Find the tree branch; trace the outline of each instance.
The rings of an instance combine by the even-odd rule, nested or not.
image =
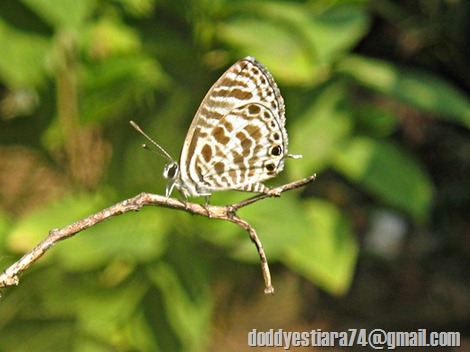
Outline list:
[[[229,221],[239,226],[249,233],[251,240],[255,243],[260,257],[262,270],[265,283],[265,293],[269,293],[274,294],[274,289],[271,283],[271,277],[267,260],[262,244],[253,227],[247,222],[239,217],[236,213],[239,209],[260,200],[270,197],[279,195],[283,192],[302,187],[315,180],[316,174],[307,178],[274,188],[267,194],[259,194],[233,205],[221,206],[203,205],[143,192],[134,197],[118,203],[85,218],[60,229],[54,229],[50,231],[48,236],[34,248],[0,274],[0,288],[19,284],[19,278],[21,274],[57,243],[101,222],[129,211],[138,211],[144,206],[154,205],[186,211],[186,212],[211,218]]]

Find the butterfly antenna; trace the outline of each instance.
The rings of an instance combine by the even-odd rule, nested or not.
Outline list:
[[[135,122],[131,120],[130,122],[133,127],[140,133],[149,140],[152,144],[156,146],[161,153],[159,153],[156,151],[148,147],[148,145],[144,144],[142,146],[143,148],[148,150],[156,154],[167,158],[169,161],[174,162],[173,158],[158,144],[144,132],[143,131]]]

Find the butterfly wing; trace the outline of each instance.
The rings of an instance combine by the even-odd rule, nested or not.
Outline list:
[[[226,145],[205,143],[202,147],[201,152],[197,157],[196,166],[202,176],[203,183],[212,190],[233,189],[261,192],[267,190],[260,182],[273,177],[283,169],[285,158],[287,154],[287,135],[283,132],[284,128],[275,117],[272,111],[262,104],[256,103],[250,103],[234,109],[228,113],[224,119],[226,126],[237,126],[227,135],[223,129],[218,130],[220,126],[216,127],[214,139],[228,138]]]
[[[180,160],[180,186],[186,189],[192,195],[206,195],[215,190],[236,189],[255,191],[264,191],[265,187],[260,182],[274,176],[282,170],[287,152],[287,134],[285,129],[284,102],[277,86],[267,69],[250,56],[237,62],[224,73],[209,91],[200,106],[191,125],[185,140]]]

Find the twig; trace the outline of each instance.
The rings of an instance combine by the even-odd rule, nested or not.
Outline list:
[[[143,192],[132,198],[120,202],[85,218],[60,229],[54,229],[50,231],[48,236],[34,248],[0,274],[0,288],[19,284],[19,276],[52,247],[60,241],[73,236],[77,233],[115,216],[131,211],[139,211],[143,206],[156,205],[185,211],[189,213],[216,219],[226,220],[236,224],[248,232],[252,241],[255,243],[260,257],[262,270],[265,283],[265,293],[269,293],[274,294],[274,289],[271,283],[271,277],[266,256],[260,240],[252,226],[247,222],[236,215],[236,211],[241,208],[268,197],[279,195],[283,192],[302,187],[313,181],[317,175],[314,175],[307,178],[271,189],[272,193],[266,194],[260,194],[240,202],[232,205],[222,206],[201,205],[153,194]]]

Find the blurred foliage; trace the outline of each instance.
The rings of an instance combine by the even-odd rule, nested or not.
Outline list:
[[[306,189],[254,204],[239,213],[257,228],[270,263],[280,265],[335,296],[348,292],[356,269],[360,235],[367,231],[369,218],[384,209],[400,215],[409,226],[425,228],[436,222],[433,212],[439,181],[414,143],[425,125],[438,124],[468,132],[470,117],[468,58],[460,57],[462,41],[458,29],[468,18],[468,6],[462,1],[414,1],[422,12],[386,0],[312,1],[238,1],[216,0],[171,1],[137,0],[25,0],[0,3],[0,257],[4,268],[43,239],[51,228],[59,228],[142,191],[162,193],[165,185],[161,173],[164,161],[138,149],[142,139],[127,122],[133,118],[176,159],[191,119],[206,91],[227,67],[244,56],[251,55],[268,67],[281,88],[286,104],[291,153],[303,154],[304,159],[287,161],[286,170],[269,184],[273,185],[318,173],[318,181]],[[251,277],[256,277],[254,291],[263,291],[257,252],[245,233],[231,224],[201,219],[165,209],[145,209],[138,213],[119,216],[61,243],[30,269],[17,288],[8,288],[0,305],[0,350],[112,351],[203,351],[210,346],[220,285],[235,291]],[[415,62],[385,54],[376,47],[389,47],[394,38]],[[247,195],[234,192],[214,194],[212,204],[228,204]],[[394,27],[393,38],[378,38],[375,29],[379,20]],[[451,48],[457,62],[442,53]],[[449,40],[438,33],[458,33]],[[442,28],[450,20],[452,28]],[[274,272],[274,287],[279,279]]]

